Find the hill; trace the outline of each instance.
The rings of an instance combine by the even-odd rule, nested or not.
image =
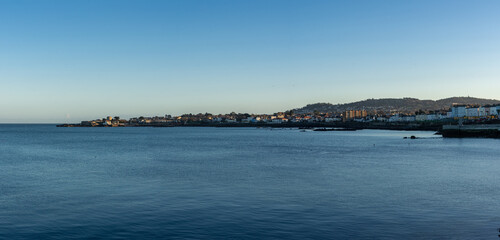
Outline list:
[[[296,113],[310,113],[315,111],[324,112],[342,112],[348,110],[365,110],[372,111],[374,110],[387,112],[394,111],[412,113],[419,110],[427,111],[438,110],[444,110],[449,109],[452,104],[488,105],[493,105],[500,104],[500,100],[475,98],[473,97],[453,97],[437,100],[421,100],[414,98],[393,98],[373,99],[369,99],[361,101],[343,104],[320,103],[310,104],[298,109],[292,109]]]

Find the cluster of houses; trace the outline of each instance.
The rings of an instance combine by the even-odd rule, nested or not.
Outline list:
[[[273,124],[296,123],[339,122],[355,121],[356,122],[414,122],[437,121],[445,121],[461,119],[475,120],[486,119],[498,119],[500,110],[500,106],[481,106],[459,105],[453,105],[448,111],[444,110],[427,112],[421,111],[411,114],[398,112],[386,114],[385,113],[369,112],[365,110],[349,110],[342,113],[321,113],[317,112],[308,114],[295,114],[291,111],[275,113],[276,114],[247,114],[235,113],[214,115],[209,113],[201,114],[186,114],[179,116],[175,116],[167,115],[159,117],[141,117],[125,120],[118,117],[110,117],[89,121],[82,121],[81,126],[114,126],[112,127],[125,126],[156,125],[177,125],[193,123],[218,124],[229,124],[233,123],[246,124],[254,124],[258,123]]]
[[[454,120],[463,119],[470,120],[493,119],[498,119],[499,114],[500,110],[500,106],[481,106],[459,105],[454,105],[447,111],[438,111],[433,113],[425,114],[405,115],[399,114],[395,114],[391,116],[387,119],[378,119],[379,121],[398,122],[415,122],[433,121]]]

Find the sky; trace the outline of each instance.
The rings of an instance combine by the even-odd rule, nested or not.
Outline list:
[[[472,96],[500,100],[500,0],[463,1],[425,0],[336,1],[330,0],[179,0],[175,1],[49,0],[0,0],[0,123],[70,123],[109,116],[127,117],[206,112],[215,113],[271,113],[301,107],[307,104],[319,102],[344,103],[372,98],[388,98],[411,97],[434,100],[454,96]]]

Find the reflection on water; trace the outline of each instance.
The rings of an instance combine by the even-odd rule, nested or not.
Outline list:
[[[302,132],[296,129],[275,130],[246,128],[56,128],[51,125],[0,125],[0,238],[209,238],[278,238],[282,239],[327,238],[469,239],[474,238],[494,239],[498,236],[500,200],[500,141],[492,139],[444,139],[434,136],[432,132],[416,132],[365,130],[353,132]],[[402,139],[413,135],[421,139]]]

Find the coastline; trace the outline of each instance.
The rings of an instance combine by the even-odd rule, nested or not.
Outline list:
[[[354,129],[352,130],[370,129],[393,130],[405,130],[412,131],[410,130],[425,131],[438,131],[442,128],[442,124],[432,123],[423,124],[409,123],[411,124],[403,123],[381,123],[377,122],[373,123],[351,122],[346,122],[326,123],[322,122],[316,123],[283,123],[279,124],[257,123],[209,123],[198,122],[194,123],[179,123],[157,124],[135,124],[112,126],[106,126],[102,125],[96,126],[91,126],[79,124],[61,124],[56,127],[210,127],[223,128],[242,127],[265,128],[293,128],[304,129],[327,128]]]
[[[94,127],[101,128],[128,127],[150,127],[154,128],[175,127],[203,127],[226,128],[285,128],[312,129],[316,131],[353,131],[367,129],[388,130],[411,131],[433,131],[446,138],[500,138],[500,124],[474,124],[461,126],[442,123],[390,123],[370,122],[366,123],[360,122],[346,122],[326,123],[322,122],[316,123],[282,123],[278,124],[258,123],[215,123],[194,122],[192,123],[144,124],[133,124],[113,126],[100,125],[96,126],[91,126],[79,124],[60,124],[55,127],[75,127],[90,128]]]

